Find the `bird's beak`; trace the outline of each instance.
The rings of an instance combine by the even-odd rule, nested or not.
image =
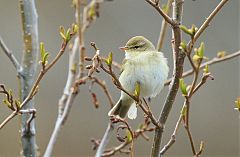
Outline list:
[[[125,51],[129,49],[128,47],[124,46],[123,47],[119,47],[120,50]]]

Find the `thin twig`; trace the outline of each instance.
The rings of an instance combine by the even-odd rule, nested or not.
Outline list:
[[[175,22],[164,12],[160,6],[159,7],[157,3],[152,1],[153,0],[146,0],[146,2],[147,2],[157,10],[162,16],[165,20],[167,22],[171,25],[174,26],[175,24]]]
[[[161,27],[158,41],[157,46],[156,50],[157,49],[158,51],[162,51],[161,50],[163,46],[165,35],[167,31],[167,25],[168,23],[164,20],[166,19],[163,19],[161,25]],[[174,1],[172,0],[168,0],[166,6],[165,12],[169,17],[169,15],[171,8],[171,3]]]
[[[29,93],[22,103],[21,103],[19,108],[22,109],[33,97],[36,93],[36,91],[40,82],[45,74],[51,69],[60,58],[63,54],[69,41],[65,41],[65,39],[62,44],[62,46],[57,55],[47,67],[46,65],[46,68],[41,70],[34,84]],[[0,129],[2,129],[2,128],[10,119],[14,118],[17,114],[13,114],[13,113],[6,118],[9,120],[4,120],[0,125]]]
[[[204,31],[209,25],[212,20],[215,16],[221,9],[225,4],[225,3],[229,1],[227,0],[221,0],[221,1],[211,13],[206,19],[199,29],[194,36],[193,41],[194,42],[197,40]]]
[[[182,116],[181,114],[177,122],[174,130],[172,135],[171,136],[171,137],[167,144],[161,149],[160,153],[160,157],[162,157],[171,146],[175,143],[176,139],[176,134],[178,130],[182,120]]]
[[[21,67],[21,66],[17,59],[16,58],[13,54],[8,48],[4,42],[1,36],[0,37],[0,47],[1,47],[3,51],[7,56],[10,60],[16,69],[18,73],[19,71],[20,73]]]
[[[99,146],[95,155],[95,157],[100,157],[105,155],[102,155],[105,149],[105,148],[111,137],[114,129],[114,124],[110,121],[106,130]]]
[[[235,59],[233,58],[240,56],[240,51],[236,51],[238,52],[235,52],[231,54],[227,55],[223,57],[219,58],[216,57],[206,62],[201,64],[200,69],[202,69],[207,65],[212,65],[220,62],[227,61],[231,59]],[[185,77],[192,75],[194,72],[194,70],[192,69],[189,70],[183,73],[182,77],[184,78]],[[166,86],[170,84],[170,83],[173,78],[171,78],[167,80],[164,85]]]
[[[98,77],[91,76],[91,79],[95,80],[93,81],[95,82],[102,88],[107,97],[111,108],[113,107],[115,103],[114,102],[112,97],[108,89],[107,89],[105,81],[103,81],[97,78]]]

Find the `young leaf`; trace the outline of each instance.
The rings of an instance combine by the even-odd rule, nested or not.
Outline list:
[[[220,51],[217,53],[217,57],[220,58],[224,57],[226,54],[226,52],[224,51]]]
[[[234,109],[240,111],[240,98],[237,98],[237,100],[235,102],[236,108]]]
[[[41,60],[42,60],[45,52],[44,43],[42,42],[40,42],[40,50]]]
[[[186,113],[187,110],[187,107],[184,105],[181,111],[181,116],[186,116],[187,111]]]
[[[208,63],[203,70],[204,72],[205,73],[209,73],[209,68]]]
[[[71,37],[70,31],[69,27],[65,35],[66,39],[66,41],[69,41]]]
[[[192,36],[193,34],[192,30],[187,28],[186,26],[182,25],[180,25],[179,28],[184,32],[187,34]]]
[[[133,138],[131,133],[127,128],[126,133],[127,141],[130,142],[131,142]]]
[[[79,28],[77,24],[72,24],[72,31],[75,35],[77,33]]]
[[[64,40],[66,40],[65,31],[64,27],[62,26],[60,26],[60,28],[59,32],[61,36]]]
[[[109,67],[112,63],[112,59],[113,57],[112,56],[112,52],[110,52],[107,59],[106,58],[106,63]]]
[[[187,46],[186,42],[183,40],[180,44],[180,49],[184,51],[185,52],[186,52]]]
[[[205,47],[203,42],[201,42],[200,46],[197,51],[198,56],[202,58],[204,57],[204,47]]]
[[[134,96],[139,97],[140,93],[140,83],[138,82],[136,82],[135,87]]]
[[[180,88],[184,97],[185,96],[187,95],[187,88],[186,84],[185,84],[183,79],[180,79]]]

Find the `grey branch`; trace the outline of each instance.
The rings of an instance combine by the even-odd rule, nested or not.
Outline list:
[[[59,101],[58,106],[58,117],[56,121],[54,130],[52,134],[49,142],[44,155],[46,157],[51,156],[53,149],[57,139],[59,133],[62,125],[63,125],[63,117],[66,111],[64,110],[70,110],[70,107],[72,104],[67,103],[68,99],[70,99],[71,92],[71,88],[75,77],[75,73],[73,70],[74,65],[75,67],[75,62],[77,51],[79,46],[78,37],[76,37],[71,51],[69,54],[69,62],[68,77],[64,90],[63,94]],[[71,99],[73,99],[72,97]],[[73,102],[72,100],[71,102]]]
[[[21,92],[21,100],[25,100],[28,96],[34,83],[34,81],[37,65],[37,60],[39,52],[38,28],[38,17],[35,5],[35,1],[33,0],[19,0],[22,25],[24,48],[24,49],[22,57],[22,72],[20,76],[21,86],[22,87]],[[29,114],[22,114],[21,121],[22,119],[21,137],[23,153],[23,156],[36,156],[36,140],[35,133],[36,135],[35,125],[35,121],[36,120],[32,119],[30,125],[28,122],[29,118]],[[34,109],[34,104],[33,100],[31,101],[30,101],[22,108],[23,110]]]
[[[227,61],[235,58],[239,56],[240,56],[240,51],[235,52],[233,53],[220,58],[218,58],[216,57],[200,65],[200,69],[202,69],[207,65],[211,65],[225,61]],[[184,72],[182,76],[182,77],[186,77],[192,75],[194,72],[194,70],[192,69],[189,70]],[[165,83],[165,86],[169,85],[171,81],[174,78],[172,78],[168,79]]]
[[[20,72],[21,68],[21,66],[17,59],[16,58],[13,54],[8,48],[6,44],[4,42],[1,36],[0,37],[0,47],[1,47],[3,51],[7,56],[10,60],[18,72]]]
[[[160,122],[161,126],[160,128],[156,128],[154,138],[153,144],[152,146],[151,157],[158,157],[160,152],[160,148],[163,131],[166,121],[171,110],[173,104],[175,100],[176,95],[178,91],[179,85],[179,79],[181,78],[183,70],[183,66],[185,55],[181,52],[179,48],[181,41],[181,32],[179,26],[180,22],[181,24],[182,16],[183,0],[174,0],[173,5],[173,13],[172,17],[175,24],[172,28],[172,37],[174,40],[172,47],[173,49],[173,58],[174,62],[173,79],[172,79],[168,94],[164,104],[158,120]]]
[[[111,121],[110,121],[103,137],[99,146],[95,155],[95,157],[101,157],[103,153],[104,152],[106,147],[108,143],[111,138],[114,128],[114,126]]]

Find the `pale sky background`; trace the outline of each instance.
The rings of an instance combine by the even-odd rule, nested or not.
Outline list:
[[[191,130],[197,147],[202,139],[205,144],[205,149],[202,156],[211,157],[239,157],[239,131],[240,117],[239,113],[233,110],[235,99],[240,95],[239,90],[239,69],[238,58],[233,60],[218,64],[219,65],[210,66],[210,70],[215,78],[215,81],[208,81],[204,87],[199,90],[192,100],[191,109]],[[160,15],[149,5],[143,0],[115,0],[112,2],[106,2],[100,6],[100,17],[87,31],[85,35],[88,56],[92,56],[95,51],[89,46],[91,41],[95,41],[100,49],[102,55],[106,55],[112,50],[114,59],[120,62],[124,56],[117,48],[123,45],[131,36],[142,35],[146,37],[154,43],[156,43],[158,38],[160,26],[162,19]],[[59,157],[74,156],[86,157],[93,156],[91,138],[102,138],[104,132],[108,122],[107,113],[109,109],[105,95],[101,94],[101,90],[97,87],[93,89],[98,95],[100,103],[100,109],[95,109],[88,91],[88,86],[84,85],[81,89],[72,109],[66,124],[61,131],[54,150],[53,156]],[[53,69],[52,68],[40,84],[40,90],[36,97],[37,119],[36,118],[37,136],[37,142],[41,152],[44,152],[55,124],[57,113],[57,104],[63,90],[67,74],[68,56],[66,53]],[[235,0],[230,0],[223,8],[210,25],[198,41],[205,41],[206,55],[210,58],[214,57],[218,51],[224,50],[228,53],[236,52],[239,48],[239,1]],[[71,0],[36,0],[37,9],[39,17],[39,39],[45,43],[46,48],[50,53],[50,60],[56,55],[60,46],[60,37],[58,33],[59,25],[70,26],[74,19],[74,11],[71,5]],[[21,60],[22,46],[22,35],[18,1],[0,0],[0,34],[8,46],[13,52],[19,60]],[[205,0],[185,0],[184,7],[183,24],[189,26],[194,23],[198,28],[220,0],[213,1]],[[4,127],[0,132],[0,157],[11,156],[19,156],[20,145],[19,130],[19,121],[17,117]],[[0,49],[0,82],[12,89],[17,93],[17,81],[15,69]],[[185,131],[181,125],[175,145],[167,152],[167,156],[192,156],[191,149]],[[180,93],[179,94],[168,119],[163,139],[163,144],[170,138],[180,112],[180,109],[184,101]],[[137,157],[145,157],[149,155],[152,142],[151,134],[149,143],[140,137],[135,145],[135,153]],[[154,113],[157,117],[160,111],[167,92],[167,86],[157,98],[153,99],[151,106]],[[170,31],[168,30],[163,51],[169,62],[170,67],[172,68],[170,36]],[[107,86],[110,90],[116,102],[120,92],[115,88],[110,79],[103,74],[99,76],[107,79]],[[0,119],[1,121],[11,112],[1,103],[0,108]],[[135,129],[142,119],[142,113],[140,110],[139,117],[135,120],[130,122]],[[187,63],[184,70],[188,69],[189,65]],[[189,40],[185,35],[184,40]],[[185,79],[188,84],[190,79]]]

